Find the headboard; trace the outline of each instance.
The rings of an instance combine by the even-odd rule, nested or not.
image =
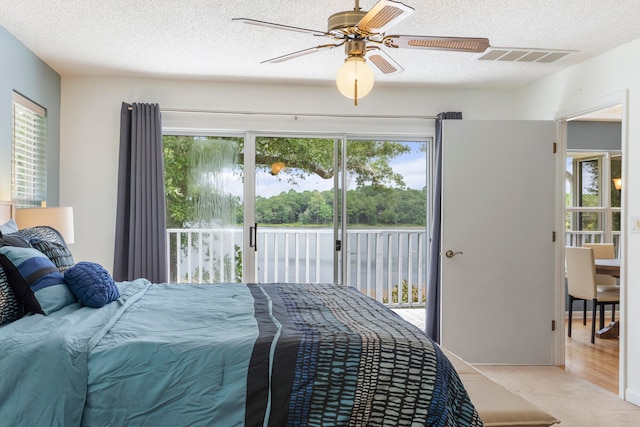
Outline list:
[[[15,218],[15,204],[11,201],[0,201],[0,225],[8,221],[12,218]]]

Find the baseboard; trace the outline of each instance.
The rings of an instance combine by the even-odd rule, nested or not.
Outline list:
[[[578,310],[574,309],[573,312],[573,319],[582,319],[583,315],[582,309]],[[610,307],[609,309],[605,309],[605,321],[610,320],[611,316],[611,312]],[[592,312],[591,310],[587,310],[587,319],[590,320],[591,318]],[[615,317],[616,321],[620,319],[620,312],[616,310]],[[566,321],[568,318],[568,311],[565,311],[564,315]],[[595,315],[598,316],[598,313]]]
[[[628,389],[626,389],[625,394],[626,400],[629,402],[638,406],[640,406],[640,392]]]

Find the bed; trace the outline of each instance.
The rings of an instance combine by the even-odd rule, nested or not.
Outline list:
[[[52,306],[51,296],[38,289],[33,294],[45,314],[28,314],[0,326],[0,419],[9,425],[103,426],[107,425],[174,426],[483,426],[483,421],[473,402],[448,355],[421,332],[381,304],[346,286],[301,283],[184,285],[180,284],[153,284],[144,279],[115,283],[92,263],[69,265],[67,257],[63,276],[74,296]],[[103,305],[94,308],[85,294],[76,297],[75,271],[83,272],[82,279],[104,284],[111,292]],[[1,247],[0,260],[6,277],[14,277],[5,257],[31,250]],[[42,243],[21,230],[16,236],[27,236],[30,243]],[[535,424],[505,424],[503,418],[498,426]],[[102,275],[84,275],[87,270]],[[24,308],[25,313],[38,311]]]

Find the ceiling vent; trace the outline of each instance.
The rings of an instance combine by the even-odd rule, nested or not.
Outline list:
[[[514,62],[541,63],[553,63],[558,61],[575,52],[576,51],[560,50],[536,49],[512,48],[491,47],[476,59],[481,60],[491,61]]]

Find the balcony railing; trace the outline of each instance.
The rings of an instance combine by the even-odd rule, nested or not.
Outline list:
[[[417,229],[353,229],[347,231],[347,241],[342,243],[342,250],[346,250],[347,266],[343,268],[342,259],[338,257],[338,270],[346,270],[343,282],[387,305],[394,307],[424,307],[426,296],[426,231]],[[334,249],[336,244],[332,229],[260,227],[257,239],[256,280],[260,282],[298,282],[321,283],[334,281]],[[242,282],[242,227],[209,229],[167,229],[167,263],[169,280],[173,282],[192,283]]]

